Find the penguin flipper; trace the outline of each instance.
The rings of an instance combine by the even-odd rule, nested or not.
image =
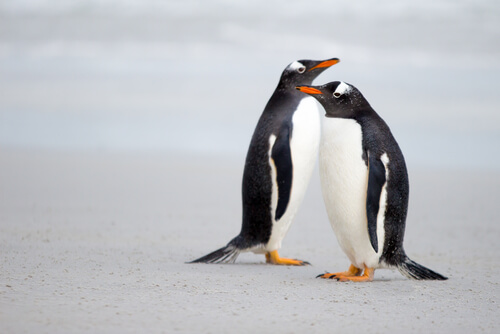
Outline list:
[[[378,250],[377,225],[377,220],[380,204],[380,199],[383,187],[386,182],[386,171],[383,162],[373,154],[369,154],[371,152],[368,152],[368,187],[367,191],[366,208],[368,224],[368,231],[371,244],[376,253]]]
[[[275,219],[278,220],[283,216],[289,203],[292,185],[293,169],[290,145],[290,128],[287,127],[282,128],[275,141],[271,153],[271,159],[274,164],[276,171],[276,182],[278,189],[278,202],[275,214]]]

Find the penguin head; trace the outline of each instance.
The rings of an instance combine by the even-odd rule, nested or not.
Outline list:
[[[317,99],[324,108],[326,113],[325,117],[338,117],[351,118],[356,116],[361,111],[366,110],[371,108],[368,102],[357,88],[347,83],[340,81],[335,81],[321,86],[297,86],[296,89]]]
[[[280,85],[293,88],[298,85],[310,85],[315,78],[325,70],[330,67],[336,64],[340,61],[338,58],[332,58],[332,59],[316,61],[317,60],[298,60],[293,62],[286,67],[282,74],[280,81]]]

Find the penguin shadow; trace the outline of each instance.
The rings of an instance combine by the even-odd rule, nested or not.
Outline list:
[[[415,280],[411,280],[401,275],[396,271],[387,270],[383,270],[381,273],[377,272],[378,276],[368,283],[384,283],[393,282],[391,283],[400,282],[411,281],[416,282]],[[319,274],[315,276],[318,280],[325,281],[330,281],[337,282],[340,284],[344,283],[357,285],[361,283],[356,282],[348,281],[340,282],[336,279],[332,277],[333,278],[321,278],[320,276],[328,273],[332,271],[325,270],[321,273],[317,273]]]
[[[182,262],[185,264],[196,265],[203,266],[201,265],[210,266],[241,266],[239,267],[248,266],[253,266],[251,267],[258,266],[270,267],[283,268],[294,268],[309,267],[313,266],[312,264],[308,262],[307,261],[305,265],[298,266],[294,265],[277,265],[269,263],[267,263],[264,261],[252,261],[246,260],[248,261],[240,261],[232,263],[197,263],[188,261]]]
[[[299,260],[304,262],[304,265],[278,265],[266,262],[265,259],[254,258],[252,258],[252,255],[255,256],[255,254],[246,253],[240,253],[238,259],[234,262],[210,262],[212,263],[201,262],[185,261],[184,264],[197,265],[207,265],[212,266],[216,265],[225,266],[240,266],[238,267],[248,266],[252,267],[259,266],[269,267],[284,268],[309,267],[314,266],[309,261]]]
[[[309,264],[302,266],[277,265],[264,262],[266,261],[248,258],[239,258],[238,262],[228,263],[201,263],[183,262],[186,264],[200,266],[207,266],[211,268],[216,267],[221,269],[236,268],[252,268],[263,267],[276,268],[276,270],[287,269],[287,271],[302,267],[308,268],[314,267],[314,265],[310,263]],[[396,271],[386,271],[385,273],[381,273],[369,283],[373,284],[402,283],[404,282],[419,283],[428,283],[431,281],[421,280],[411,280],[401,275]],[[359,285],[359,283],[350,281],[344,282],[339,282],[335,279],[323,279],[318,277],[319,275],[330,272],[325,270],[317,276],[315,274],[311,275],[310,279],[328,283],[348,284]],[[302,275],[301,278],[305,278]]]

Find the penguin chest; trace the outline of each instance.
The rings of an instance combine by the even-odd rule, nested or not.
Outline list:
[[[290,209],[297,210],[309,183],[317,158],[320,140],[321,125],[320,121],[318,105],[315,99],[311,97],[307,97],[302,100],[292,118],[292,125],[293,129],[290,141],[293,168],[292,199],[289,205]]]
[[[374,251],[369,238],[366,208],[368,177],[368,167],[363,158],[362,133],[361,126],[354,119],[324,118],[320,151],[320,174],[323,196],[330,222],[338,240],[339,244],[354,265],[361,269],[365,265],[376,268],[380,255]]]
[[[273,134],[270,138],[270,149],[269,153],[271,170],[271,178],[273,182],[271,204],[271,213],[273,222],[271,236],[266,248],[269,250],[274,250],[281,247],[281,242],[289,228],[292,221],[302,201],[311,177],[318,154],[321,127],[320,122],[318,104],[312,97],[307,97],[302,99],[293,115],[291,127],[292,130],[289,142],[290,147],[292,176],[290,195],[284,214],[278,219],[276,219],[276,211],[279,196],[277,178],[277,169],[271,158],[271,152],[277,136]]]

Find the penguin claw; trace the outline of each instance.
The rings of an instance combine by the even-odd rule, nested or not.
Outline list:
[[[326,273],[322,274],[320,274],[316,276],[316,278],[333,279],[337,279],[337,278],[336,274]]]
[[[326,274],[321,274],[316,277],[317,278],[329,279],[339,281],[345,281],[346,276],[343,276],[338,273],[324,273]]]
[[[309,262],[295,259],[279,258],[281,259],[277,262],[271,262],[272,264],[285,265],[302,266],[311,265]]]

